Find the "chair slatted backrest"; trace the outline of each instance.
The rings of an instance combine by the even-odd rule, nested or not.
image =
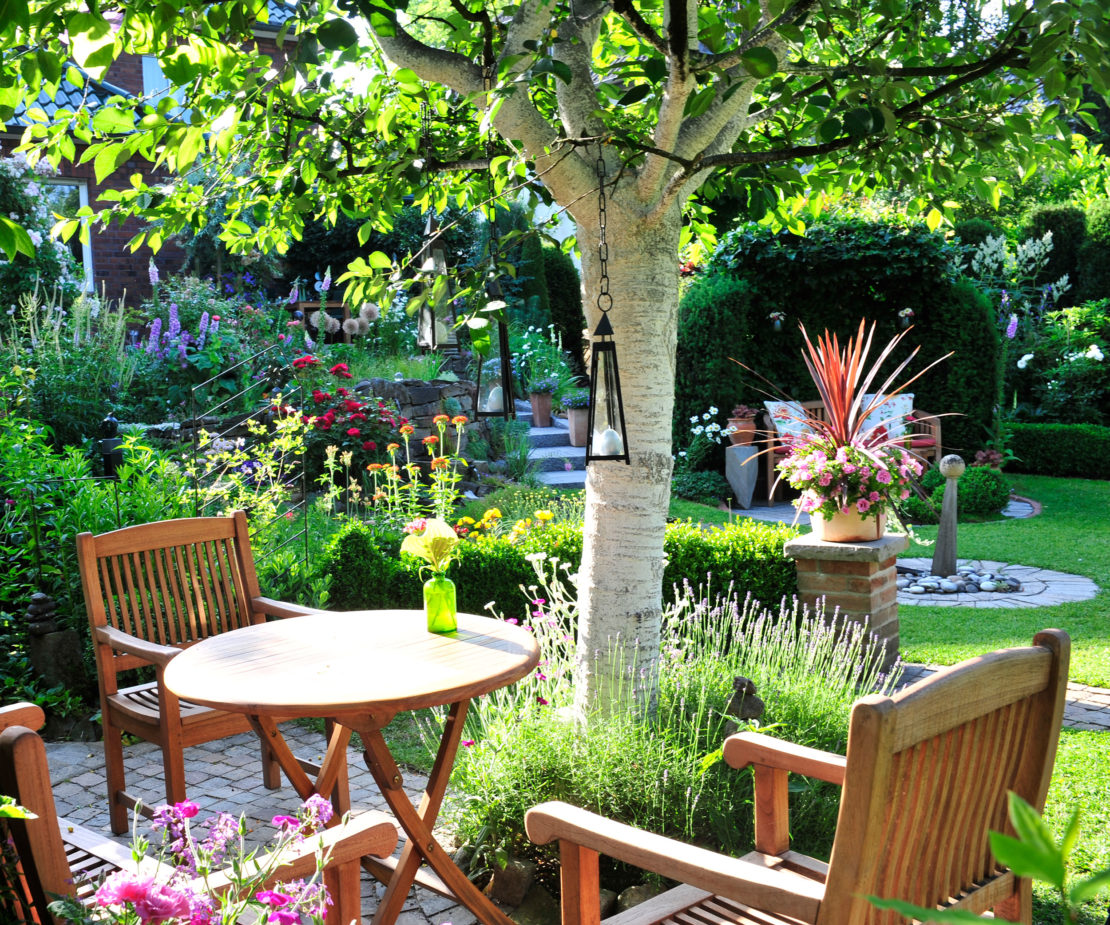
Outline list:
[[[226,518],[191,518],[130,527],[99,535],[81,534],[78,543],[88,609],[93,626],[110,626],[135,637],[165,645],[181,646],[252,623],[251,599],[260,596],[243,513]]]
[[[988,831],[1013,832],[1008,821],[1008,791],[1014,791],[1041,812],[1044,806],[1061,724],[1066,686],[1069,644],[1066,635],[1052,630],[1037,634],[1033,646],[999,651],[945,671],[890,698],[874,695],[858,702],[852,712],[845,781],[837,832],[830,863],[826,895],[818,925],[899,925],[899,914],[874,908],[864,897],[897,898],[927,907],[959,902],[974,913],[984,912],[1006,897],[999,882],[992,891],[990,879],[1003,876],[1008,890],[1011,876],[1000,869],[990,849]]]

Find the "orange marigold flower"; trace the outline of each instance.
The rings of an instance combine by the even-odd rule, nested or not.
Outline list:
[[[387,445],[387,451],[391,454],[396,453],[400,448],[400,444],[394,442]]]
[[[386,467],[381,463],[372,463],[367,465],[367,470],[373,472],[379,471]]]
[[[468,423],[468,418],[464,415],[458,415],[450,419],[451,423],[456,426],[462,427]]]
[[[404,436],[412,435],[414,433],[414,429],[412,425],[407,424],[400,426],[399,431]]]
[[[439,438],[434,435],[430,435],[422,438],[422,443],[426,446],[432,446],[438,443]]]
[[[445,456],[431,458],[431,469],[434,470],[447,468],[449,460]]]
[[[444,424],[448,423],[450,419],[448,415],[444,414],[439,414],[433,417],[433,424]]]

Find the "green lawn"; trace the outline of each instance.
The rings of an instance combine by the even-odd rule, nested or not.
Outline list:
[[[989,559],[1015,564],[1044,567],[1089,577],[1103,590],[1090,601],[1041,608],[980,610],[957,607],[908,606],[900,608],[902,658],[908,661],[947,665],[995,648],[1028,644],[1037,630],[1047,627],[1063,628],[1072,637],[1071,680],[1110,688],[1110,518],[1110,482],[1017,475],[1011,477],[1016,493],[1042,503],[1044,512],[1034,518],[959,525],[958,554],[961,558]],[[905,556],[931,556],[932,548],[914,544]],[[935,538],[936,527],[917,528],[923,537]]]

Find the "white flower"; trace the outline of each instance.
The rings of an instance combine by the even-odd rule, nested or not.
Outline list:
[[[1101,362],[1104,358],[1104,356],[1097,344],[1091,344],[1088,348],[1084,355],[1085,356],[1090,359]]]
[[[690,431],[695,435],[700,435],[704,430],[703,426],[699,425],[695,427]]]
[[[34,247],[38,248],[42,244],[43,238],[41,233],[32,229],[27,231]]]
[[[1032,353],[1027,353],[1018,360],[1017,364],[1017,368],[1023,370],[1027,367],[1028,363],[1035,357]]]
[[[697,415],[690,417],[690,423],[693,424],[697,424],[699,419]]]
[[[719,413],[718,409],[714,406],[710,406],[708,410],[708,416],[714,416]]]

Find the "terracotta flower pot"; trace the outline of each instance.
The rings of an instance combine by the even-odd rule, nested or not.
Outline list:
[[[732,429],[729,435],[730,440],[733,445],[750,445],[753,441],[756,430],[755,418],[729,418],[728,422]]]
[[[552,407],[552,393],[531,393],[530,398],[533,420],[533,426],[539,428],[552,427],[551,413]]]
[[[586,445],[588,434],[589,408],[568,408],[567,412],[570,446],[581,447]]]
[[[829,516],[814,512],[810,514],[812,529],[815,538],[829,542],[863,542],[881,539],[885,529],[885,513],[877,516],[866,516],[854,511],[847,514],[839,513]]]

